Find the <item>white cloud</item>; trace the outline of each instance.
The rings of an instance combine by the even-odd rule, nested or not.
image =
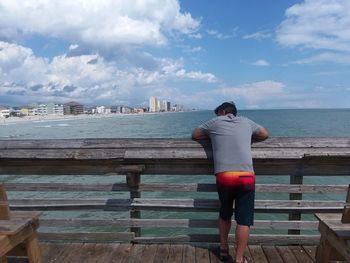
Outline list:
[[[260,40],[268,38],[272,37],[271,36],[271,34],[266,30],[262,31],[260,31],[250,34],[245,35],[244,34],[243,39],[249,39]]]
[[[118,100],[126,100],[130,99],[130,93],[134,97],[140,100],[145,100],[152,91],[165,86],[168,81],[195,81],[208,83],[212,83],[217,81],[216,77],[210,73],[204,73],[200,71],[186,71],[181,60],[177,60],[153,58],[156,65],[154,69],[150,70],[140,67],[122,67],[115,61],[108,61],[98,54],[74,56],[70,57],[65,55],[56,56],[51,61],[35,56],[31,49],[19,45],[6,43],[0,41],[0,97],[4,98],[8,98],[16,96],[17,99],[25,97],[27,101],[65,101],[72,99],[87,103],[99,102],[112,103]]]
[[[330,52],[324,52],[313,56],[296,61],[293,63],[300,64],[305,64],[324,63],[331,63],[349,65],[350,63],[350,53]]]
[[[265,60],[258,60],[254,62],[253,61],[252,65],[259,66],[269,66],[270,65],[269,62],[268,62]]]
[[[229,34],[224,34],[216,30],[212,30],[212,29],[207,30],[207,33],[211,36],[212,36],[220,40],[225,40],[233,38],[236,36],[236,32],[238,29],[239,28],[235,28],[231,31],[233,32]]]
[[[180,11],[180,5],[178,0],[136,0],[132,1],[116,0],[93,1],[87,0],[81,0],[71,1],[67,0],[53,1],[47,1],[28,0],[24,1],[16,0],[2,0],[0,3],[0,36],[10,39],[14,39],[15,35],[24,35],[39,34],[52,37],[65,39],[73,43],[97,47],[111,47],[122,44],[138,44],[161,45],[167,42],[166,33],[174,31],[183,34],[194,35],[200,24],[199,20],[194,18],[188,13],[184,13]]]
[[[80,46],[76,44],[73,44],[69,46],[69,50],[73,50],[78,48]]]
[[[280,96],[284,93],[284,89],[285,85],[280,82],[269,80],[265,80],[267,81],[256,82],[242,85],[233,87],[221,88],[217,92],[225,96],[236,98],[234,97],[240,97],[246,100],[249,105],[255,105],[267,99],[271,100],[272,98],[276,98]]]
[[[294,5],[286,10],[285,14],[286,18],[280,25],[277,31],[277,41],[281,44],[290,47],[300,47],[318,50],[323,49],[335,51],[350,52],[350,1],[344,0],[306,0],[302,3]]]

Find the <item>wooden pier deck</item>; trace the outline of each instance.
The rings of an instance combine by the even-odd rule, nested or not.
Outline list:
[[[48,263],[58,262],[63,263],[81,262],[88,263],[127,263],[125,262],[135,263],[139,262],[146,263],[165,263],[169,262],[180,263],[206,263],[221,262],[218,257],[218,245],[212,244],[152,244],[104,243],[41,243],[43,258],[43,262]],[[251,259],[251,262],[258,263],[310,263],[315,262],[315,252],[316,246],[274,246],[270,245],[266,246],[250,245],[246,251],[246,256]],[[19,258],[14,258],[8,263],[23,263],[27,261]],[[230,245],[230,254],[234,256],[234,248]],[[232,259],[226,262],[233,262]]]

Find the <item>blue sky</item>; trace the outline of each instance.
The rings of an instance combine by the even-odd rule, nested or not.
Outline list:
[[[0,5],[0,104],[17,106],[37,102],[64,102],[75,100],[88,105],[111,105],[122,104],[134,106],[147,106],[149,97],[153,95],[177,103],[184,104],[186,108],[211,109],[223,101],[235,101],[239,108],[248,109],[292,108],[349,108],[350,104],[350,0],[326,0],[280,1],[224,0],[218,1],[200,0],[137,0],[131,1],[115,0],[95,1],[1,0]]]

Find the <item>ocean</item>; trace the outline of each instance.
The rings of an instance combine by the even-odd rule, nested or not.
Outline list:
[[[193,128],[210,119],[215,117],[213,111],[193,111],[188,112],[149,114],[137,114],[119,115],[97,118],[72,119],[56,120],[40,120],[31,122],[15,123],[7,123],[0,125],[0,139],[51,139],[96,138],[189,138]],[[268,129],[271,137],[344,137],[349,135],[350,125],[350,109],[297,109],[293,110],[245,110],[239,111],[238,115],[247,117],[262,125]]]
[[[193,128],[214,117],[213,111],[192,111],[190,112],[146,114],[113,115],[106,117],[77,119],[51,120],[41,120],[29,122],[13,123],[0,124],[0,140],[23,139],[63,139],[86,138],[190,138]],[[245,110],[239,111],[238,115],[247,117],[267,128],[271,137],[348,137],[350,129],[350,109],[297,109],[293,110]],[[49,183],[112,183],[122,182],[126,179],[119,176],[68,176],[64,175],[58,176],[23,176],[1,175],[0,181],[15,183],[32,183],[36,182]],[[110,198],[128,198],[128,194],[116,192],[111,193],[97,192],[93,193],[85,192],[9,192],[9,198],[20,199],[53,198]],[[204,183],[214,183],[213,176],[184,176],[146,175],[141,177],[143,183],[189,183],[193,182]],[[79,211],[77,212],[45,212],[42,218],[70,217],[89,218],[93,219],[114,217],[128,217],[128,213],[96,213],[89,211]],[[148,198],[156,197],[161,198],[217,198],[216,193],[180,193],[158,192],[144,192],[141,197]],[[142,212],[143,218],[198,218],[198,213],[148,212]],[[349,177],[305,177],[304,182],[315,184],[349,184]],[[289,176],[257,176],[257,183],[289,183]],[[257,199],[288,199],[288,194],[257,193]],[[343,200],[345,195],[324,194],[317,197],[324,200]],[[256,218],[263,219],[274,218],[287,219],[286,215],[264,215],[259,214]],[[217,218],[216,212],[199,216],[207,218]],[[313,199],[316,195],[304,194],[303,199]],[[172,234],[186,233],[181,231],[173,231]],[[159,229],[155,231],[159,234],[166,230]],[[150,230],[143,233],[155,233]]]

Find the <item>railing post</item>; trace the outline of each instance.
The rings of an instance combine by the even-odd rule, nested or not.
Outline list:
[[[132,200],[135,198],[139,198],[141,197],[141,193],[139,190],[140,181],[141,177],[141,173],[139,172],[130,172],[126,173],[126,181],[129,188],[130,194],[130,199]],[[132,210],[131,208],[130,213],[130,218],[133,219],[140,219],[141,217],[141,212],[138,210]],[[137,237],[141,236],[141,228],[139,227],[132,227],[131,226],[130,231],[135,233],[136,238]]]
[[[303,166],[301,163],[298,168],[295,173],[296,174],[290,175],[290,184],[303,184]],[[289,219],[290,221],[301,220],[301,212],[294,211],[289,213]],[[289,200],[302,200],[302,193],[290,193],[289,196]],[[300,235],[300,230],[293,229],[289,229],[288,232],[288,234],[293,235]]]

